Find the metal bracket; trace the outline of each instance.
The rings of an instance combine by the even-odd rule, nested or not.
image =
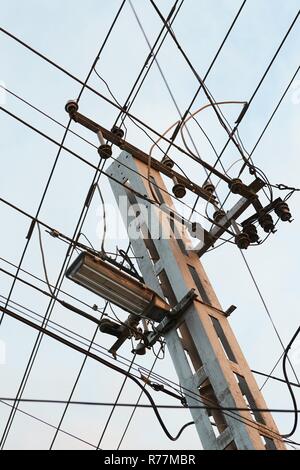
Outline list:
[[[277,198],[271,203],[264,207],[262,205],[255,207],[256,211],[257,212],[243,222],[245,225],[256,222],[261,214],[266,214],[271,212],[275,208],[278,203],[283,202],[281,198]]]
[[[147,335],[145,343],[149,347],[153,346],[158,339],[172,328],[176,327],[176,324],[182,323],[181,322],[184,314],[188,308],[190,306],[197,296],[195,289],[191,289],[183,298],[168,314],[158,325],[155,329],[155,331],[151,332]]]
[[[208,232],[210,236],[204,243],[200,243],[195,249],[195,250],[200,258],[222,235],[232,224],[232,220],[237,220],[240,215],[250,206],[258,199],[254,198],[255,194],[263,188],[265,184],[261,179],[257,179],[248,186],[248,190],[252,193],[252,198],[242,197],[227,213],[218,223],[218,225],[214,225],[212,229]]]

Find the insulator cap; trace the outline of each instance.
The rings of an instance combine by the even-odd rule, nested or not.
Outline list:
[[[218,223],[226,214],[224,210],[219,209],[214,212],[213,217],[214,221]]]
[[[242,249],[246,249],[249,247],[250,243],[250,239],[248,235],[249,234],[243,233],[239,233],[241,234],[236,235],[235,240],[236,245],[237,243],[238,248]]]
[[[172,169],[174,165],[174,161],[170,158],[168,156],[164,156],[162,160],[161,161],[162,164],[171,169]]]
[[[112,127],[111,132],[119,138],[122,139],[124,136],[124,132],[122,128],[121,130],[121,128],[117,126],[113,126],[113,129]]]
[[[277,204],[274,210],[277,216],[283,221],[289,221],[292,217],[288,204],[282,201]]]
[[[106,144],[102,145],[100,145],[99,149],[98,147],[98,152],[101,158],[106,159],[110,158],[112,155],[112,150],[110,145]]]
[[[131,352],[134,354],[139,355],[145,355],[146,353],[146,347],[144,343],[140,342]]]
[[[235,178],[231,180],[228,186],[229,186],[229,188],[233,194],[240,194],[243,187],[243,183],[242,182],[239,178]]]
[[[272,232],[274,229],[274,225],[273,220],[270,214],[265,214],[261,216],[260,216],[258,220],[260,225],[266,233]]]
[[[202,188],[206,191],[212,194],[213,194],[215,190],[215,186],[211,183],[209,182],[207,182],[203,184]]]
[[[66,103],[65,108],[66,112],[72,117],[72,115],[73,115],[78,111],[79,107],[77,101],[74,100],[70,100]]]
[[[186,194],[186,190],[183,184],[179,183],[177,183],[173,186],[172,191],[175,196],[175,197],[180,199],[184,197]]]
[[[247,234],[249,237],[251,243],[256,243],[259,241],[259,237],[258,235],[256,226],[253,224],[248,224],[244,226],[243,227],[243,233]]]

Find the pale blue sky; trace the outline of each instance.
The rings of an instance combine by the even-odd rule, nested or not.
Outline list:
[[[121,1],[26,1],[9,0],[1,4],[1,25],[84,80]],[[298,0],[249,0],[206,82],[216,100],[246,100],[250,97],[299,8]],[[269,372],[282,352],[281,348],[239,253],[234,246],[227,244],[202,258],[224,309],[234,303],[239,309],[231,316],[231,323],[252,368]],[[285,344],[289,341],[298,325],[299,253],[299,195],[289,201],[295,218],[294,224],[280,224],[278,232],[261,247],[249,249],[246,255]],[[56,147],[1,112],[1,152],[0,197],[9,200],[31,214],[35,213],[57,151]],[[10,89],[66,125],[65,101],[78,95],[81,86],[1,33],[0,38],[1,69],[0,80]],[[200,75],[204,75],[241,3],[236,0],[186,0],[174,24],[174,31]],[[266,172],[271,181],[299,187],[299,145],[300,105],[294,102],[292,89],[287,95],[270,127],[253,156],[254,162]],[[96,68],[108,82],[119,101],[124,101],[148,53],[148,49],[131,10],[127,4]],[[41,219],[67,235],[72,234],[93,176],[94,171],[63,151],[40,214]],[[282,93],[299,64],[300,23],[297,22],[240,127],[240,133],[246,148],[251,150]],[[45,337],[25,391],[24,397],[67,399],[82,360],[80,355]],[[0,396],[15,396],[36,336],[35,332],[7,317],[0,329],[0,339],[6,343],[6,365],[0,365]],[[178,119],[177,112],[154,65],[131,111],[161,133]],[[198,449],[199,441],[195,431],[189,428],[175,444],[164,436],[151,410],[138,410],[121,448],[183,448]],[[187,107],[198,84],[169,37],[157,56],[182,111]],[[123,378],[89,359],[73,399],[113,402]],[[16,264],[24,247],[30,221],[1,203],[0,256]],[[61,428],[91,442],[97,444],[110,409],[72,406]],[[54,431],[18,412],[5,448],[48,448]],[[5,107],[59,141],[64,130],[8,95]],[[111,126],[117,114],[115,109],[86,90],[81,101],[81,111],[107,127]],[[56,281],[67,246],[43,233],[47,265],[51,282]],[[94,326],[56,305],[51,319],[89,338],[93,335]],[[43,315],[49,299],[18,283],[11,299]],[[135,0],[134,4],[152,44],[162,24],[147,0]],[[115,449],[131,411],[122,409],[115,413],[102,444],[103,449]],[[269,407],[291,408],[292,404],[286,386],[269,381],[264,391]],[[59,405],[23,404],[19,407],[57,426],[63,409]],[[220,152],[227,137],[212,112],[208,111],[198,117]],[[41,259],[35,231],[22,267],[43,278]],[[95,195],[83,232],[97,245],[96,227],[99,221],[100,203]],[[98,152],[69,134],[66,144],[94,164],[98,163]],[[198,165],[176,153],[175,157],[197,184],[203,183],[205,175]],[[172,433],[190,418],[187,412],[164,411],[162,415]],[[128,121],[128,141],[148,151],[152,143]],[[91,304],[105,305],[103,301],[65,280],[63,288]],[[202,157],[214,163],[214,155],[196,126],[191,128]],[[60,433],[55,448],[89,448],[78,441]],[[177,380],[168,354],[158,365],[156,372]],[[288,432],[292,424],[293,415],[275,415],[282,433]],[[122,401],[135,401],[140,391],[128,381]],[[226,168],[239,157],[235,148],[230,145],[222,161]],[[0,272],[0,295],[7,296],[12,280]],[[103,193],[106,203],[113,201],[107,178],[101,178]],[[0,403],[0,433],[3,429],[10,409]],[[94,74],[88,83],[107,96],[104,86]],[[240,111],[240,107],[223,108],[232,124]],[[137,362],[151,368],[154,356],[150,352]],[[97,343],[110,348],[112,338],[97,334]],[[160,0],[156,2],[166,15],[173,2]],[[107,248],[126,247],[127,241],[110,240]],[[95,137],[72,123],[72,128],[96,143]],[[122,355],[131,359],[130,344],[122,348]],[[112,231],[116,220],[108,212],[108,228]],[[169,399],[156,394],[157,403],[169,403]],[[0,260],[0,267],[14,273],[13,268]],[[194,108],[207,102],[201,93]],[[296,359],[294,367],[300,375],[300,366]],[[185,202],[192,204],[194,199],[188,195]],[[221,197],[227,189],[220,185]],[[280,365],[274,372],[281,376]],[[293,438],[300,440],[299,431]],[[199,212],[205,208],[199,204]]]

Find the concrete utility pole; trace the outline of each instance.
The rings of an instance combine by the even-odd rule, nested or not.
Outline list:
[[[191,303],[178,323],[165,334],[166,343],[189,407],[195,407],[204,404],[213,408],[224,407],[244,408],[249,407],[249,411],[222,411],[214,408],[209,412],[205,409],[191,408],[191,413],[204,449],[219,450],[237,449],[241,450],[286,449],[270,413],[251,410],[268,408],[228,322],[227,315],[222,309],[200,261],[198,252],[187,249],[188,239],[176,220],[172,222],[167,216],[162,216],[162,211],[158,209],[153,210],[153,205],[137,195],[139,193],[152,199],[154,190],[159,201],[172,209],[173,205],[170,196],[165,192],[166,188],[159,170],[152,166],[151,173],[152,182],[152,192],[147,180],[148,176],[148,167],[146,163],[124,150],[106,172],[115,179],[110,181],[117,203],[126,200],[126,210],[121,211],[128,230],[129,237],[145,283],[158,294],[169,301],[171,306],[176,306],[193,288],[198,295]],[[160,227],[160,236],[155,236],[152,232]],[[126,185],[137,192],[127,190]],[[128,218],[128,208],[132,214]]]
[[[201,165],[228,184],[232,193],[243,196],[226,214],[218,208],[212,188],[208,189],[209,184],[202,187],[173,170],[168,157],[159,162],[125,140],[123,131],[115,126],[110,131],[78,112],[78,103],[69,100],[65,109],[74,121],[96,134],[100,140],[99,154],[104,160],[112,157],[112,150],[107,141],[123,150],[119,157],[106,171],[125,224],[145,284],[169,303],[172,309],[157,325],[149,344],[155,341],[159,333],[163,333],[183,391],[204,449],[218,450],[243,449],[255,450],[272,449],[284,450],[285,446],[270,413],[258,411],[267,408],[266,404],[228,322],[229,310],[224,312],[221,307],[199,259],[230,226],[236,232],[235,241],[239,248],[246,249],[250,244],[259,241],[254,223],[258,222],[266,233],[274,232],[274,224],[270,212],[274,211],[283,222],[291,221],[292,216],[286,203],[279,198],[263,208],[257,194],[265,184],[257,177],[248,187],[239,179],[231,179],[201,159]],[[214,215],[215,223],[209,233],[197,224],[188,223],[182,226],[181,216],[177,214],[162,178],[162,174],[174,181],[173,193],[180,199],[188,190],[207,201],[212,202],[217,210]],[[235,222],[249,206],[254,206],[255,214],[242,222],[242,232]],[[199,238],[199,226],[202,240],[194,250],[190,250],[188,233],[194,233]],[[118,342],[118,348],[126,339],[127,335]],[[224,410],[224,408],[241,408],[245,410]],[[153,198],[157,201],[157,205],[152,205]],[[183,153],[187,152],[175,145]],[[203,404],[208,408],[198,408]],[[116,352],[115,344],[112,351]]]

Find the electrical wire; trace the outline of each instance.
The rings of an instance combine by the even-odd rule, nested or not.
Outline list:
[[[115,365],[111,364],[95,355],[93,353],[87,352],[81,348],[63,339],[44,328],[29,321],[23,318],[11,311],[0,307],[0,310],[4,310],[7,315],[12,317],[39,331],[43,330],[45,334],[60,342],[73,349],[84,354],[88,354],[88,356],[105,365],[123,374],[123,375],[127,375],[127,372]],[[136,378],[129,374],[130,379],[134,381],[143,390],[151,404],[161,426],[169,439],[174,440],[178,439],[185,428],[193,424],[193,422],[187,424],[183,426],[179,432],[175,437],[171,436],[164,424],[164,423],[156,407],[156,405],[150,394],[143,387]],[[214,406],[207,406],[205,407],[213,410]],[[245,408],[245,411],[252,411],[248,408]],[[251,427],[253,427],[257,429],[256,425]],[[216,407],[214,408],[220,409],[220,407]],[[224,412],[227,409],[224,407]],[[234,418],[239,420],[239,418]]]
[[[229,130],[223,119],[221,114],[216,104],[216,101],[201,77],[199,75],[185,52],[176,37],[172,30],[167,23],[161,12],[153,0],[150,0],[151,3],[161,20],[166,26],[169,32],[169,33],[180,52],[202,88],[214,111],[220,123],[225,130],[228,135],[229,141],[233,142],[241,155],[245,159],[244,154],[239,144],[236,140],[233,133]]]
[[[179,116],[182,120],[182,115],[181,111],[170,86],[168,82],[160,64],[157,58],[157,53],[154,59],[160,74],[169,94]],[[154,146],[156,146],[163,152],[161,148],[158,146],[158,142],[162,139],[160,137],[153,145],[149,153],[148,166],[148,177],[149,187],[151,191],[153,199],[158,202],[157,196],[153,190],[152,182],[151,177],[151,157]],[[144,37],[149,48],[151,51],[151,47],[149,39],[138,15],[135,8],[134,9],[133,3],[129,0],[130,6]],[[187,129],[188,135],[194,147],[199,159],[201,160],[200,154],[190,132],[188,128]],[[189,179],[184,172],[178,165],[175,161],[174,163],[177,167],[178,166],[187,179]],[[163,136],[165,136],[173,127],[164,132]],[[210,143],[211,141],[203,130],[204,134],[208,139]],[[201,126],[198,127],[202,130]]]
[[[128,377],[128,375],[124,377],[124,378],[118,393],[115,400],[113,404],[111,404],[112,408],[108,417],[106,421],[105,425],[103,429],[97,446],[97,450],[99,449],[112,418],[113,414],[117,407],[122,406],[119,402],[119,400],[125,387]],[[128,374],[130,374],[131,368],[136,358],[136,354],[134,354],[131,362],[128,369]]]
[[[185,147],[189,153],[193,154],[193,152],[189,147],[184,136],[184,128],[186,128],[187,123],[196,116],[199,112],[203,111],[212,106],[212,105],[213,104],[209,103],[207,104],[202,106],[198,109],[195,111],[190,113],[190,114],[186,119],[186,120],[182,122],[180,130],[182,140],[183,140]],[[213,103],[216,105],[220,107],[220,105],[235,104],[241,104],[245,105],[247,103],[244,101],[236,101],[233,100],[229,101],[220,101]],[[223,165],[222,164],[222,168],[226,175],[228,176],[226,171]],[[179,122],[178,122],[174,125],[179,124]]]
[[[73,338],[69,335],[66,335],[62,330],[64,330],[69,332],[77,336],[86,340],[86,341],[90,341],[88,339],[83,337],[77,333],[66,328],[52,321],[49,322],[50,327],[52,330],[60,333],[65,335],[66,337]],[[286,380],[255,370],[250,370],[254,373],[280,382],[286,384],[287,382]],[[12,304],[19,306],[27,310],[32,312],[35,316],[42,318],[44,318],[42,316],[23,306],[15,302],[11,301]],[[23,311],[18,309],[19,308],[14,307],[14,310],[25,315],[29,316],[29,318],[34,319],[34,317],[27,314]],[[300,388],[298,384],[292,382],[288,382],[292,387]],[[148,375],[147,379],[149,379],[152,372],[153,368],[150,370],[144,369],[146,370]],[[63,329],[61,330],[57,329],[51,326],[56,324],[59,328]],[[164,381],[167,380],[165,383],[169,386],[169,380],[164,377]],[[98,353],[99,352],[103,354],[102,351],[94,348]],[[277,362],[278,363],[280,361],[283,355],[282,354]],[[87,344],[82,342],[80,343],[87,346]],[[103,349],[107,350],[101,346],[98,346]],[[5,303],[0,301],[3,305]],[[126,363],[122,362],[121,363],[125,365],[125,364]],[[129,363],[130,361],[126,359]],[[0,296],[1,297],[3,298],[3,296]],[[110,357],[109,355],[106,356]],[[159,376],[155,377],[158,378]],[[22,399],[21,402],[23,401]],[[63,402],[66,403],[68,402]]]
[[[247,424],[255,428],[256,429],[258,429],[257,426],[253,426],[253,421],[248,419],[249,418],[245,418],[241,419],[236,416],[233,416],[233,419],[236,419],[242,422],[244,422],[243,419],[246,420],[246,424]],[[193,395],[195,394],[187,389],[185,393],[186,393],[187,396],[189,392]],[[196,396],[198,397],[193,399],[195,399],[199,401],[199,396]],[[213,400],[212,403],[214,404]],[[232,417],[231,414],[230,416]],[[1,307],[0,309],[1,311]],[[200,401],[201,403],[201,400]]]
[[[287,365],[288,353],[295,340],[300,332],[300,327],[298,327],[292,338],[288,344],[284,352],[282,364],[283,372],[284,376],[292,401],[294,408],[294,422],[291,431],[286,434],[283,435],[284,438],[290,438],[295,432],[297,428],[298,422],[298,416],[297,401],[294,392],[290,383],[287,371]]]
[[[100,188],[99,184],[97,184],[97,188],[101,201],[102,206],[103,222],[103,230],[101,248],[101,252],[105,253],[105,242],[107,231],[107,226],[106,215],[105,204],[101,189]]]
[[[87,342],[89,342],[89,340],[76,332],[65,327],[51,320],[50,319],[49,325],[53,330],[65,335],[65,336],[73,339],[77,341],[86,346],[88,346]],[[14,310],[27,316],[33,320],[36,317],[43,319],[43,316],[24,306],[14,301],[9,302],[14,306]],[[272,373],[281,360],[284,353],[282,353],[276,363],[271,372],[267,374],[263,372],[251,369],[252,372],[258,375],[265,377],[269,380],[270,379],[286,384],[287,382],[286,380],[272,375]],[[160,381],[161,379],[168,387],[171,384],[176,385],[177,388],[179,385],[171,381],[165,377],[160,376],[156,374],[155,378]],[[98,348],[91,348],[103,354],[104,351],[108,352],[108,350],[102,346],[94,342],[94,344]],[[142,369],[148,374],[149,370],[138,364],[136,364],[137,368],[134,370],[138,371]],[[289,384],[293,387],[300,388],[299,384],[289,381]],[[130,360],[123,356],[119,355],[117,356],[130,364]],[[112,318],[108,314],[103,311],[99,312],[108,318]],[[115,317],[120,324],[124,324],[116,315],[113,310]],[[23,311],[25,310],[33,314],[35,316],[29,315]],[[63,332],[65,331],[72,334],[74,336],[72,337]],[[8,299],[0,294],[0,298],[6,300]],[[85,342],[80,342],[77,338],[83,339]],[[104,354],[106,356],[111,358],[111,354]],[[116,359],[124,365],[127,363],[119,361],[121,359]],[[6,302],[0,300],[0,301],[4,306]],[[51,325],[57,326],[59,328],[55,328]],[[264,387],[265,383],[264,383],[260,390]],[[16,308],[18,307],[22,308],[23,310]]]
[[[66,139],[70,125],[71,125],[71,120],[70,118],[67,127],[65,131],[58,151],[48,179],[43,193],[36,213],[36,218],[38,218],[40,212],[53,176],[56,167],[62,150],[63,145]],[[92,66],[84,82],[81,82],[82,87],[78,96],[77,103],[80,99],[84,90],[87,86],[89,78],[95,65],[99,58],[107,42],[117,20],[125,4],[126,0],[123,0],[122,4],[108,32]],[[20,267],[21,267],[30,242],[30,237],[28,237],[22,254],[20,260]],[[14,36],[10,34],[2,28],[0,28],[1,32],[17,40]],[[14,288],[14,283],[13,283],[10,290],[9,297],[11,296]],[[3,320],[3,314],[0,319],[0,326]],[[22,41],[17,41],[20,42],[22,45]],[[0,444],[1,445],[2,438]]]
[[[244,0],[241,5],[235,16],[220,45],[207,71],[203,78],[203,82],[204,84],[213,67],[222,50],[237,21],[241,14],[246,4],[246,0]],[[200,84],[190,103],[188,107],[183,115],[182,122],[184,121],[189,114],[202,88],[202,84]],[[180,130],[181,126],[177,126],[172,137],[172,141],[174,142]],[[167,151],[168,152],[172,144],[171,144]]]
[[[300,14],[300,10],[299,9],[282,40],[263,74],[249,100],[248,99],[248,104],[247,108],[240,119],[239,119],[232,132],[233,135],[240,125],[246,114],[248,112],[249,108],[258,92],[264,81],[268,73],[276,59],[284,44],[296,23]],[[214,165],[214,168],[220,160],[226,149],[231,140],[229,137],[222,150],[219,155]]]
[[[248,157],[252,157],[254,153],[266,132],[275,116],[280,106],[289,90],[292,83],[299,72],[300,68],[300,66],[298,66],[280,98],[275,108],[271,114],[271,115],[264,127],[261,133],[251,151]],[[238,177],[240,177],[247,166],[247,165],[244,164],[241,169],[238,175]],[[270,184],[269,187],[273,187],[272,186],[276,188],[281,189],[281,187],[287,187],[284,185],[274,185]],[[230,190],[224,201],[221,205],[221,207],[223,207],[228,198],[231,193]],[[290,188],[293,189],[297,189],[295,188]]]
[[[124,183],[120,182],[119,180],[108,173],[101,169],[99,173],[106,176],[113,181],[117,182],[119,185],[123,186],[126,190],[131,192],[140,198],[152,204],[157,205],[160,209],[161,207],[160,203],[159,205],[153,200],[141,193],[140,193]],[[0,201],[7,205],[17,210],[27,216],[33,220],[37,219],[29,215],[24,211],[0,197]],[[195,210],[194,212],[215,225],[219,226],[219,224],[206,216],[206,215],[202,214]],[[77,157],[77,154],[71,150],[64,146],[63,149]],[[95,168],[98,173],[99,168],[95,166],[89,162],[86,163],[93,168]],[[231,235],[235,234],[227,227],[225,231]],[[181,220],[190,223],[190,221],[182,216],[179,216]],[[182,204],[188,208],[191,209],[191,208],[188,204],[181,201]],[[52,229],[48,225],[44,223],[43,225],[50,229]],[[84,158],[78,155],[79,159],[84,160]],[[53,140],[53,143],[58,143]],[[173,209],[172,212],[175,213]],[[174,198],[174,194],[172,197]],[[166,190],[163,191],[167,192]],[[35,128],[32,129],[35,130]],[[45,137],[48,138],[48,136]]]
[[[160,404],[162,405],[155,404],[156,408],[159,409],[181,410],[185,411],[188,409],[205,409],[209,410],[232,411],[250,411],[249,407],[223,407],[207,405],[190,405],[187,407],[180,405],[172,405]],[[152,404],[121,403],[109,402],[96,402],[77,400],[70,403],[72,405],[98,406],[109,407],[113,406],[121,408],[141,408],[145,409],[149,408],[151,409],[153,408]],[[19,401],[25,403],[46,404],[67,404],[66,400],[60,400],[24,398]],[[295,409],[271,408],[251,408],[251,411],[259,412],[286,413],[295,413]],[[15,398],[5,397],[1,397],[0,401],[13,401]],[[300,413],[300,409],[296,409],[296,414]]]
[[[62,71],[82,85],[84,82],[68,72],[64,69],[56,64],[45,56],[34,49],[30,46],[19,39],[18,38],[2,28],[0,28],[0,32],[2,32],[18,42],[19,43],[55,67]],[[159,137],[161,135],[156,130],[152,128],[140,119],[126,111],[126,116],[131,118],[143,126],[155,135]],[[86,85],[85,88],[92,92],[113,106],[119,109],[119,106],[115,102],[110,100],[94,89],[88,85]],[[164,140],[182,153],[193,159],[193,156],[189,155],[187,151],[164,137]],[[217,170],[206,163],[207,162],[202,161],[202,165],[207,167],[218,176],[222,175]],[[121,111],[123,114],[124,110],[122,107]],[[0,107],[0,109],[4,111],[4,108]],[[139,126],[144,132],[146,131]]]
[[[19,95],[12,91],[2,84],[0,82],[0,88],[4,90],[12,96],[29,107],[45,117],[59,126],[65,129],[67,128],[67,127],[48,113],[47,113],[31,103]],[[98,147],[87,139],[79,134],[73,130],[69,128],[68,133],[69,133],[75,136],[81,140],[97,149]]]
[[[104,84],[113,100],[117,103],[120,108],[122,108],[122,106],[115,96],[116,95],[112,92],[111,88],[108,83],[100,74],[95,67],[94,72],[97,76]],[[124,122],[121,123],[121,128],[123,125],[124,129],[124,140],[126,140],[126,135],[127,137],[128,130]],[[131,121],[134,123],[134,120]]]
[[[286,350],[282,339],[277,327],[276,326],[273,319],[270,311],[263,296],[260,288],[257,282],[248,262],[242,250],[239,250],[243,258],[244,262],[252,280],[256,290],[263,305],[265,310],[274,330],[277,337],[284,351]],[[287,356],[287,360],[288,360],[295,377],[299,385],[300,385],[300,383],[296,372],[289,358]]]
[[[54,435],[51,441],[50,445],[49,450],[52,450],[63,422],[68,410],[70,405],[77,386],[87,361],[88,357],[88,355],[86,354],[81,365],[79,369],[79,371],[73,384],[71,392],[70,392],[68,400],[65,403],[65,407],[61,416]],[[98,326],[97,326],[89,343],[88,349],[87,350],[88,352],[92,350],[94,342],[95,341],[98,330]],[[104,313],[101,315],[100,320],[101,320],[105,314],[107,306],[107,302],[104,308]],[[97,450],[97,445],[96,448]]]
[[[37,223],[38,232],[39,244],[41,253],[43,269],[45,277],[45,279],[51,295],[54,295],[49,279],[48,274],[46,263],[45,255],[43,246],[41,230],[40,225],[41,224]]]
[[[36,324],[5,308],[1,307],[0,306],[0,310],[7,314],[9,316],[35,329],[44,333],[44,335],[48,336],[65,345],[75,350],[80,353],[88,356],[98,362],[116,371],[125,376],[128,376],[138,387],[142,389],[150,403],[155,414],[161,427],[166,435],[170,440],[174,441],[178,440],[184,430],[189,426],[193,425],[193,422],[186,423],[179,431],[176,436],[172,436],[166,427],[164,422],[159,413],[154,400],[151,395],[140,383],[135,377],[131,375],[125,370],[101,358],[93,353],[89,352],[78,346],[68,341],[49,331],[45,328]]]
[[[36,416],[31,413],[26,412],[18,407],[17,411],[18,413],[30,418],[49,427],[53,429],[56,429],[56,427],[48,422]],[[60,428],[60,432],[65,435],[74,439],[91,447],[95,449],[97,449],[95,445],[79,437],[72,433],[66,431]],[[0,398],[0,403],[12,409],[12,405],[3,401]]]
[[[60,122],[34,105],[12,91],[0,84],[0,87],[9,93],[17,99],[24,103],[28,106],[58,125],[66,130],[66,127]],[[89,145],[98,150],[98,146],[71,129],[69,129],[69,132]],[[109,89],[109,91],[114,100],[118,103],[114,95],[111,91],[111,89],[107,83],[101,75],[97,71],[97,76],[104,82]],[[175,162],[175,164],[180,170],[185,177],[189,180],[188,176],[185,173],[181,167]],[[135,170],[131,169],[134,172],[139,174],[142,178],[147,179],[144,175],[142,175]],[[120,165],[124,166],[125,168],[129,168],[127,165],[120,161]],[[149,139],[152,140],[151,136],[148,134],[146,134]],[[164,189],[156,185],[160,190],[164,191]],[[111,157],[114,161],[118,160],[112,156]],[[133,120],[131,120],[135,126],[136,125]],[[126,129],[125,137],[127,132],[127,127]],[[209,139],[209,138],[206,134],[206,138]]]
[[[173,194],[169,193],[166,189],[159,186],[144,175],[140,174],[139,172],[135,170],[130,168],[131,171],[140,175],[144,179],[148,181],[153,196],[155,196],[155,201],[160,204],[157,200],[155,193],[153,195],[152,185],[156,186],[160,190],[166,193],[172,198],[177,200]],[[46,135],[16,116],[6,110],[2,109],[6,112],[12,117],[18,120],[22,123],[49,140],[54,144],[58,145],[58,143]],[[94,168],[96,167],[72,151],[64,146],[64,150],[83,161],[85,163]],[[45,115],[59,124],[63,127],[65,127],[57,121],[40,110],[15,94],[12,95],[16,96],[20,100],[25,102],[40,112]],[[195,210],[196,205],[200,197],[198,197],[192,209],[191,216],[195,212],[202,216],[204,215]],[[179,167],[179,168],[186,178],[189,179],[185,173],[177,163],[174,164]],[[84,140],[95,148],[98,148],[94,144],[84,139]],[[150,140],[154,142],[150,135],[144,131]],[[120,162],[121,165],[129,169],[127,165],[122,162]],[[181,204],[186,205],[182,200],[178,200]],[[80,135],[73,132],[77,137],[81,138]],[[116,160],[112,155],[112,157],[116,162]],[[105,175],[109,177],[109,175]]]
[[[163,381],[160,375],[154,374],[157,381],[157,379],[166,385],[170,387],[170,382],[171,384],[173,383],[176,387],[174,390],[180,389],[179,385],[176,384],[168,379],[167,378],[168,382],[167,383],[164,379]],[[257,426],[253,426],[253,421],[246,418],[240,419],[235,416],[233,416],[229,415],[234,419],[238,419],[236,420],[243,422],[245,421],[247,425],[250,425],[250,427],[255,427],[253,428],[258,429]],[[199,396],[198,394],[196,399],[195,396],[194,392],[191,391],[187,389],[184,389],[185,391],[186,396],[190,396],[190,397],[195,399],[201,403],[202,403],[200,399],[199,401]],[[144,368],[143,369],[148,375],[149,371],[149,370]],[[171,386],[171,388],[175,388],[173,387]],[[214,404],[213,400],[212,403]]]
[[[260,135],[251,151],[249,159],[250,159],[257,148],[262,139],[270,125],[279,108],[290,88],[300,69],[300,65],[299,65],[293,75],[291,79],[286,87],[277,104],[266,124],[263,129]],[[242,172],[243,172],[245,167],[244,168],[244,164],[242,168],[240,171],[239,176],[241,176]]]
[[[285,384],[289,383],[292,386],[298,388],[300,388],[300,385],[296,383],[288,381],[284,379],[267,374],[260,371],[254,370],[252,369],[251,371],[256,374],[261,376],[266,377],[269,379],[274,379],[272,380],[278,381]],[[278,362],[280,361],[283,355],[282,353]]]
[[[0,442],[1,449],[3,449],[12,425],[18,405],[17,399],[21,397],[25,388],[43,337],[40,331],[35,342],[31,353],[20,385],[17,392],[16,399],[4,429]],[[84,82],[81,82],[82,86],[77,99],[78,103],[84,91],[88,86],[88,81],[92,73],[95,66],[98,61],[116,23],[124,7],[126,0],[123,1],[108,31],[97,55]],[[46,186],[35,218],[37,219],[40,211],[53,175],[57,163],[65,142],[71,122],[70,118],[62,140]],[[64,269],[65,265],[68,261],[69,247],[56,284],[55,286],[55,290],[61,286],[63,279]],[[46,325],[51,314],[54,304],[51,299],[46,311],[44,319]],[[85,206],[80,215],[79,220],[74,233],[74,239],[80,224],[81,220],[85,221]],[[30,237],[28,237],[25,247],[20,260],[19,267],[21,267],[23,261],[30,241]],[[94,181],[97,179],[100,170],[100,176],[104,166],[104,163],[101,169],[102,158],[96,170]],[[9,297],[11,296],[16,282],[14,280],[10,290]],[[28,49],[33,51],[33,48],[26,46]],[[0,28],[0,31],[4,32],[3,28]],[[13,36],[6,32],[11,38]],[[3,314],[0,322],[3,320]],[[24,45],[21,40],[19,42]]]
[[[148,55],[141,71],[134,83],[125,101],[124,107],[126,111],[122,120],[123,123],[127,116],[128,118],[128,113],[135,101],[150,71],[155,60],[165,41],[168,36],[168,29],[167,32],[164,24],[161,30]],[[172,26],[180,11],[184,3],[184,0],[182,0],[178,6],[178,0],[176,0],[174,3],[172,8],[167,16],[167,20],[171,26]],[[117,124],[122,114],[120,111],[115,121],[115,125]],[[143,72],[145,72],[143,78],[142,78]],[[161,40],[162,34],[163,36]]]
[[[58,336],[44,328],[29,321],[21,317],[10,310],[4,309],[7,315],[18,320],[39,331],[43,330],[44,334],[49,336],[58,341],[75,350],[84,354],[88,354],[88,356],[105,365],[119,372],[124,375],[127,375],[127,372],[117,366],[106,361],[100,358],[92,353],[88,353],[84,350],[78,346],[71,343]],[[154,412],[162,428],[167,436],[171,440],[178,440],[185,428],[195,423],[191,422],[183,426],[175,437],[172,436],[167,429],[159,413],[155,403],[148,391],[145,389],[143,387],[135,377],[129,375],[129,378],[135,382],[143,390],[147,397],[153,407]],[[213,408],[213,406],[208,406],[209,410]],[[250,411],[247,407],[246,411]],[[0,309],[3,309],[1,306]],[[217,408],[220,409],[220,407]]]
[[[144,389],[147,387],[147,383],[146,381],[143,387],[143,390],[141,390],[135,405],[128,420],[124,430],[118,444],[117,449],[118,450],[119,450],[128,431],[128,430],[138,406],[141,399],[142,398]],[[156,357],[149,372],[147,376],[147,378],[149,378],[155,367],[157,360],[157,358]]]

